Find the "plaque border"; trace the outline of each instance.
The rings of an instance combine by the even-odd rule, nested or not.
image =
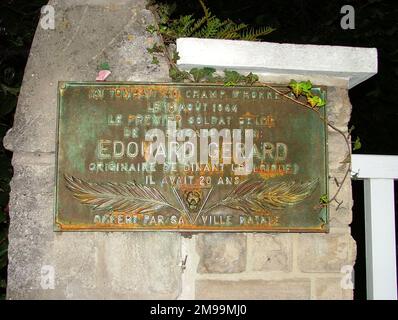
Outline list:
[[[59,182],[58,169],[59,138],[60,110],[63,90],[70,86],[108,86],[122,85],[126,86],[131,85],[187,86],[186,87],[194,86],[197,87],[201,86],[206,87],[212,86],[217,87],[222,87],[222,85],[213,83],[187,83],[165,82],[123,81],[98,82],[94,81],[58,81],[57,92],[56,120],[55,143],[55,164],[54,168],[55,172],[54,200],[53,207],[53,231],[56,232],[148,232],[166,232],[190,234],[205,233],[213,233],[217,232],[224,233],[329,233],[330,229],[330,209],[328,204],[319,211],[325,210],[326,222],[319,228],[303,228],[273,227],[267,227],[261,226],[261,228],[245,227],[238,229],[221,229],[226,227],[212,229],[208,226],[202,229],[198,229],[196,225],[191,228],[161,228],[154,226],[149,226],[144,228],[118,227],[93,227],[92,224],[70,224],[72,225],[63,224],[58,218],[58,186]],[[326,193],[329,197],[329,172],[328,139],[328,128],[327,123],[324,123],[325,169],[325,187]],[[327,99],[327,91],[323,90],[328,86],[317,86],[312,89],[322,95],[324,99]],[[327,112],[328,102],[321,110],[321,115],[327,120]],[[253,84],[255,85],[238,85],[235,87],[246,87],[250,88],[262,86]],[[280,84],[269,84],[275,87],[287,87],[286,83]]]

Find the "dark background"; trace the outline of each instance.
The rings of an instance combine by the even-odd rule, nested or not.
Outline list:
[[[398,155],[398,105],[396,94],[398,87],[398,1],[367,0],[345,1],[301,0],[274,0],[270,1],[250,0],[210,0],[206,2],[212,13],[223,19],[231,19],[237,22],[243,22],[252,26],[271,26],[278,30],[264,37],[264,41],[289,43],[356,46],[361,47],[377,47],[379,56],[379,71],[377,75],[350,90],[350,97],[353,108],[351,123],[355,128],[352,133],[354,141],[359,135],[363,147],[356,153],[371,154],[387,154]],[[47,4],[46,0],[1,0],[0,5],[0,141],[12,124],[17,98],[34,33],[40,16],[40,6]],[[1,294],[4,299],[7,258],[6,250],[7,244],[9,182],[12,175],[11,158],[12,154],[4,149],[0,142],[0,253]],[[364,223],[362,182],[356,181],[353,183],[354,195],[354,220],[351,226],[358,248],[358,255],[355,267],[355,299],[366,299],[365,270]],[[177,6],[174,16],[193,13],[198,17],[202,16],[202,10],[198,1],[188,1],[177,0],[164,2],[176,2]],[[348,4],[355,8],[355,30],[343,30],[339,24],[343,15],[340,11],[341,7]]]

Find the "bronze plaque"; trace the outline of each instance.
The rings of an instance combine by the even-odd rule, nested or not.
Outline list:
[[[80,230],[148,230],[183,231],[328,232],[328,209],[321,206],[319,200],[322,194],[327,194],[327,157],[325,124],[316,113],[282,97],[271,90],[260,86],[237,86],[177,84],[60,82],[58,90],[57,169],[56,178],[55,229],[59,231]],[[314,89],[320,94],[326,94],[320,89]],[[286,92],[286,86],[278,88]]]

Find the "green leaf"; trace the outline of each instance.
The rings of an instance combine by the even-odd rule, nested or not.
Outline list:
[[[203,10],[203,16],[197,19],[192,15],[182,15],[175,19],[171,19],[171,13],[174,9],[170,9],[171,5],[165,5],[161,4],[157,6],[157,11],[159,18],[159,30],[166,42],[171,42],[180,37],[214,38],[223,39],[257,40],[262,36],[266,35],[274,31],[275,29],[268,27],[261,27],[256,29],[250,28],[245,24],[241,23],[237,23],[228,19],[226,20],[221,19],[212,14],[203,1],[199,0]],[[147,31],[154,32],[155,30],[148,25]]]
[[[159,65],[159,61],[157,57],[153,56],[152,59],[151,63],[157,65]]]
[[[258,75],[254,74],[251,71],[245,78],[246,85],[247,84],[252,85],[256,82],[260,80],[259,79]]]
[[[247,40],[252,41],[259,40],[258,38],[262,36],[268,35],[270,33],[276,30],[276,29],[269,27],[262,27],[258,29],[251,29],[243,31],[241,37],[239,37],[243,40]]]
[[[157,30],[156,26],[152,25],[148,25],[146,28],[146,32],[147,31],[152,34],[154,34]]]
[[[172,55],[172,59],[175,64],[180,58],[180,57],[177,51],[175,51],[177,50],[173,51]]]
[[[240,82],[243,81],[243,82],[245,81],[245,77],[236,71],[232,70],[224,70],[224,85],[228,86],[231,85],[236,85]]]
[[[155,53],[162,53],[164,48],[164,47],[159,45],[155,43],[152,47],[148,48],[147,49],[148,52],[152,54]]]
[[[317,105],[318,108],[324,107],[326,104],[326,103],[325,99],[324,99],[320,97],[319,96],[320,99],[318,104]]]
[[[195,19],[190,15],[186,15],[184,16],[180,16],[178,20],[174,20],[172,26],[172,28],[175,32],[177,37],[186,37],[190,34],[192,29],[192,25],[195,23]]]
[[[200,19],[196,20],[196,21],[193,26],[188,29],[186,33],[187,36],[191,36],[201,28],[207,20],[207,18],[208,17],[204,16]]]
[[[308,97],[312,97],[311,88],[312,90],[312,85],[311,81],[304,81],[298,82],[294,80],[291,80],[288,86],[289,87],[293,90],[292,91],[296,97],[297,98],[301,95],[306,95],[308,99]]]
[[[322,196],[321,194],[320,200],[319,198],[321,204],[327,204],[329,201],[328,195],[327,194],[323,194]]]
[[[206,67],[202,68],[195,68],[191,69],[189,73],[192,75],[195,82],[207,81],[211,82],[214,81],[214,77],[213,75],[216,71],[214,68]]]
[[[227,81],[226,83],[225,81],[223,85],[226,87],[230,87],[235,86],[238,84],[235,82],[231,81]]]
[[[108,62],[104,62],[99,65],[99,70],[110,70],[110,66],[109,66]]]
[[[291,80],[288,86],[289,87],[290,87],[293,93],[296,97],[297,98],[301,95],[302,91],[302,85],[301,87],[300,83],[296,82],[295,80]]]
[[[160,25],[160,30],[159,30],[161,34],[167,34],[168,28],[167,26],[163,25],[161,27]]]
[[[357,137],[355,141],[354,140],[353,151],[355,151],[361,149],[362,145],[359,137]]]
[[[302,81],[298,84],[300,85],[302,89],[302,93],[307,95],[308,94],[312,95],[311,94],[312,85],[311,81],[307,80],[308,81]]]
[[[197,68],[193,68],[188,72],[192,75],[195,82],[199,82],[201,80],[203,73],[201,69]]]
[[[314,108],[315,107],[321,107],[325,106],[326,102],[320,97],[315,95],[313,96],[307,96],[307,101],[310,105],[310,106]]]
[[[182,82],[187,79],[190,79],[190,75],[188,72],[179,70],[178,68],[173,66],[169,70],[169,75],[172,80],[176,82]]]

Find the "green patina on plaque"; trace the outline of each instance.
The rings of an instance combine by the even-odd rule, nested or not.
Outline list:
[[[126,83],[60,82],[58,90],[58,109],[55,230],[130,230],[211,231],[328,232],[328,209],[320,205],[320,196],[328,193],[326,135],[326,126],[316,113],[280,96],[270,89],[259,86],[246,86],[226,87],[218,85]],[[326,94],[322,89],[315,89],[318,94]]]

